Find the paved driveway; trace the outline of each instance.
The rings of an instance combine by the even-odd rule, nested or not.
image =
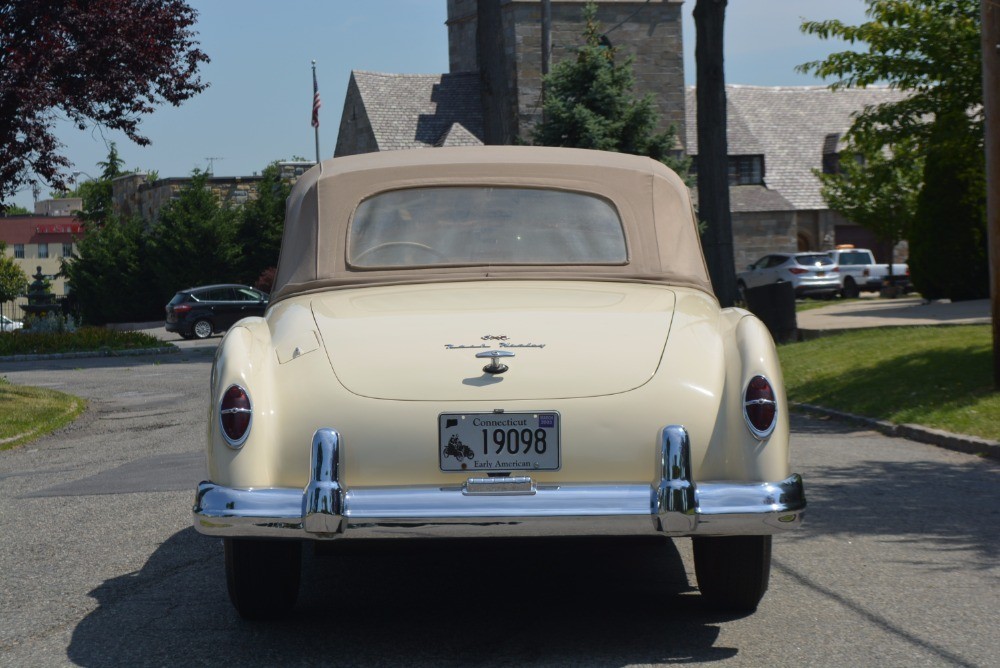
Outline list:
[[[325,554],[306,553],[301,602],[293,619],[275,624],[248,624],[237,618],[226,598],[220,541],[200,536],[189,527],[193,486],[204,476],[201,455],[211,347],[157,357],[0,364],[0,372],[14,382],[55,387],[87,397],[91,407],[80,420],[56,434],[0,456],[0,666],[103,665],[615,665],[719,664],[729,666],[996,665],[1000,650],[995,618],[1000,614],[1000,468],[993,462],[819,420],[794,419],[793,468],[806,476],[810,508],[803,531],[776,539],[771,588],[757,613],[743,618],[714,615],[702,607],[694,585],[689,540],[531,540],[504,542],[341,543]]]

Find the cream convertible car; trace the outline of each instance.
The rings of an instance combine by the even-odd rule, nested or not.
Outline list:
[[[239,321],[222,340],[213,366],[207,451],[210,480],[199,484],[193,513],[197,531],[224,538],[229,596],[242,617],[274,617],[290,610],[298,593],[302,542],[362,537],[656,533],[692,537],[698,584],[704,598],[723,608],[754,610],[768,585],[772,534],[799,526],[805,506],[801,477],[789,471],[789,432],[783,382],[772,340],[762,323],[743,309],[720,309],[709,283],[687,189],[673,171],[647,158],[591,151],[526,147],[474,147],[388,152],[328,160],[301,176],[289,199],[279,266],[267,314]]]

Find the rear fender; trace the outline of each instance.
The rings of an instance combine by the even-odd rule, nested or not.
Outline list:
[[[767,329],[759,319],[743,309],[728,308],[721,312],[720,325],[723,335],[727,364],[724,390],[710,444],[698,470],[698,480],[774,481],[783,479],[789,475],[789,439],[788,410],[782,373],[773,341]],[[757,375],[765,376],[771,383],[777,402],[776,426],[768,437],[759,440],[749,431],[743,412],[744,393],[749,380]]]

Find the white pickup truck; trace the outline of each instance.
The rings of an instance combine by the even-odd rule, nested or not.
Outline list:
[[[828,252],[838,266],[841,283],[841,293],[843,297],[857,297],[861,291],[879,291],[890,278],[889,265],[876,263],[872,251],[868,249],[849,247],[839,247]],[[892,273],[891,284],[906,291],[909,287],[909,269],[905,263],[892,264]]]

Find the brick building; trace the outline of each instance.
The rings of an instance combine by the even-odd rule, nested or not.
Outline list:
[[[24,215],[0,218],[0,239],[6,246],[4,254],[15,262],[30,279],[40,266],[42,274],[51,282],[52,293],[58,297],[69,294],[69,285],[60,274],[62,258],[70,257],[76,250],[76,243],[83,233],[82,226],[74,216],[53,216]],[[12,312],[17,319],[21,314],[8,302],[2,309],[9,316]]]

